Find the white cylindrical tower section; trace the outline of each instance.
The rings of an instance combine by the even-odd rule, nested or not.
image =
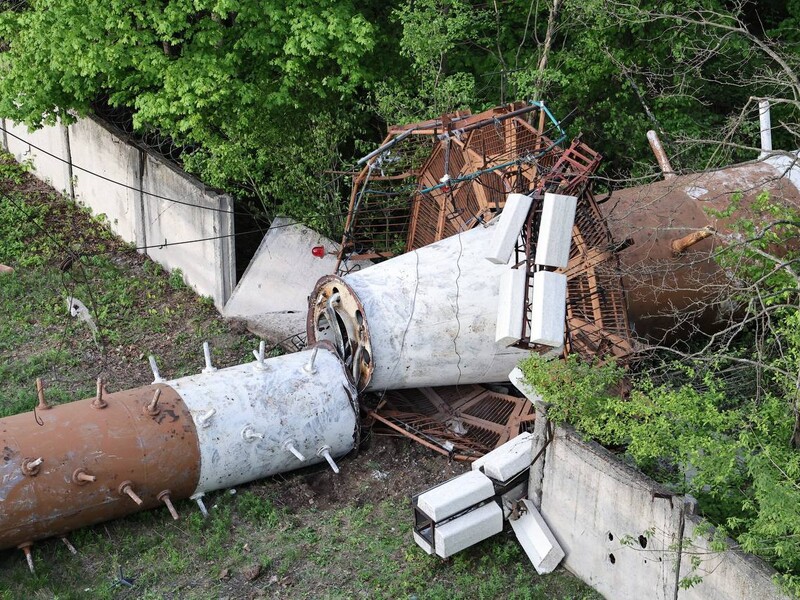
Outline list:
[[[174,380],[166,383],[178,392],[190,411],[196,426],[200,449],[200,476],[196,494],[228,487],[325,461],[323,447],[335,458],[344,455],[354,448],[358,438],[358,418],[357,393],[338,355],[325,343],[314,349]]]
[[[507,348],[495,342],[497,311],[501,275],[510,267],[485,260],[494,232],[496,220],[483,227],[479,227],[343,277],[330,276],[320,279],[312,296],[307,330],[309,342],[325,338],[344,349],[344,358],[351,371],[358,376],[359,389],[378,390],[506,381],[509,373],[529,351],[513,347]]]

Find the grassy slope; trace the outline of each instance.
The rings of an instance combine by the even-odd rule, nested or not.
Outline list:
[[[173,523],[166,511],[152,511],[75,532],[70,539],[80,552],[73,557],[57,539],[39,543],[33,548],[38,572],[31,577],[20,551],[0,551],[0,598],[337,598],[598,598],[593,592],[563,572],[539,578],[511,535],[499,535],[445,562],[427,556],[411,541],[407,495],[454,475],[459,469],[405,441],[378,436],[363,453],[342,461],[343,474],[336,477],[320,467],[251,484],[237,493],[221,491],[206,498],[212,516],[205,521],[190,501],[176,504],[182,519]],[[2,158],[0,162],[0,262],[16,267],[14,275],[0,275],[0,416],[30,410],[36,402],[34,379],[44,378],[50,403],[64,402],[92,395],[96,376],[105,377],[110,392],[151,382],[146,356],[157,354],[163,375],[171,378],[197,371],[202,365],[201,341],[211,341],[215,364],[222,367],[248,359],[258,340],[221,322],[210,303],[187,290],[179,276],[171,276],[119,242],[98,223]],[[99,328],[95,336],[87,325],[67,314],[66,296],[78,297],[90,308]],[[133,587],[119,581],[120,568]],[[69,265],[71,252],[82,255]]]

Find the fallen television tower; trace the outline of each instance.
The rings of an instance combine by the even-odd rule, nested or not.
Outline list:
[[[359,392],[451,383],[500,382],[530,350],[513,347],[507,329],[520,326],[527,309],[521,289],[509,297],[501,283],[522,265],[514,263],[516,240],[533,199],[512,194],[503,216],[482,226],[350,275],[324,277],[311,295],[308,317],[309,349],[265,360],[263,342],[252,362],[217,370],[205,344],[205,367],[200,374],[164,381],[152,360],[154,384],[109,394],[98,379],[96,397],[48,407],[43,386],[38,381],[39,403],[35,411],[0,419],[0,548],[22,548],[33,571],[32,543],[137,511],[165,506],[176,520],[175,500],[192,498],[204,514],[203,494],[325,461],[337,473],[336,460],[359,445]],[[562,346],[565,314],[565,276],[550,272],[545,264],[542,272],[556,277],[553,289],[545,294],[550,303],[535,306],[532,318],[559,333],[550,345]],[[546,194],[545,204],[574,206],[574,198]],[[570,237],[562,235],[562,243],[569,247]]]

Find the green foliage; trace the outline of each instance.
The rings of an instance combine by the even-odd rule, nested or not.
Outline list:
[[[800,223],[797,211],[776,201],[765,191],[746,202],[741,194],[733,194],[730,206],[716,212],[716,216],[731,223],[733,232],[716,254],[729,279],[729,294],[724,300],[736,314],[729,327],[719,330],[698,355],[660,364],[657,372],[670,374],[663,383],[654,383],[649,371],[633,375],[633,389],[623,398],[614,390],[622,374],[616,367],[583,364],[574,357],[562,362],[525,361],[522,366],[528,382],[552,404],[548,412],[556,422],[567,422],[601,443],[620,449],[637,465],[677,491],[697,496],[703,513],[717,528],[717,536],[732,535],[744,549],[764,557],[780,571],[780,580],[787,590],[800,596],[800,421],[797,414],[800,407],[800,275],[798,271]],[[747,381],[730,376],[742,372]]]
[[[378,68],[369,56],[375,44],[375,26],[364,11],[348,0],[302,3],[204,0],[161,3],[118,0],[111,2],[38,0],[19,10],[0,11],[0,35],[10,47],[0,54],[0,114],[33,125],[71,120],[66,107],[85,115],[98,98],[134,110],[134,123],[140,130],[158,130],[190,148],[184,163],[212,185],[266,195],[268,214],[273,215],[284,201],[302,203],[309,190],[309,179],[331,165],[330,149],[352,136],[358,119],[349,114]],[[298,209],[291,204],[288,211],[296,216],[314,215],[318,207],[313,203]],[[328,135],[327,144],[318,144],[322,135]]]

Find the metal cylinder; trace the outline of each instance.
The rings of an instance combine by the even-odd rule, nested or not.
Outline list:
[[[99,411],[92,406],[94,398],[53,407],[49,410],[22,414],[0,419],[0,548],[6,548],[65,533],[69,531],[160,505],[158,494],[169,488],[175,497],[186,497],[198,486],[200,454],[194,422],[175,390],[162,384],[104,395],[106,407]],[[157,388],[161,390],[159,415],[151,417],[143,411]],[[119,487],[126,482],[143,503],[139,506]],[[41,459],[41,463],[32,469],[22,468]]]
[[[307,329],[309,342],[325,339],[340,346],[345,362],[349,364],[360,389],[378,390],[499,381],[507,380],[508,374],[529,351],[497,344],[495,338],[500,277],[509,267],[504,264],[495,264],[485,259],[496,227],[494,220],[487,225],[443,240],[343,277],[329,276],[322,278],[311,295]]]
[[[357,392],[334,348],[324,343],[312,350],[250,363],[103,396],[104,407],[98,410],[96,397],[37,411],[0,419],[0,548],[29,546],[34,541],[144,510],[166,505],[174,517],[178,516],[171,502],[190,497],[201,498],[202,493],[239,484],[347,454],[359,440]],[[313,370],[305,369],[313,354]],[[288,439],[295,453],[286,448]]]
[[[200,451],[200,478],[191,495],[232,486],[324,461],[316,452],[327,445],[332,456],[341,456],[353,449],[358,437],[357,393],[341,361],[331,347],[324,343],[319,348],[204,373],[167,382],[182,398],[195,421]],[[302,461],[284,445],[287,440],[293,440],[293,447],[307,459]],[[316,351],[313,373],[304,368]]]
[[[764,191],[769,193],[770,202],[789,207],[800,207],[800,172],[791,158],[773,157],[761,162],[745,163],[714,171],[679,176],[647,185],[615,191],[609,200],[599,206],[614,239],[618,242],[627,241],[626,248],[619,253],[621,272],[627,294],[627,311],[636,335],[658,341],[675,341],[697,329],[710,332],[722,325],[731,315],[724,312],[730,305],[724,302],[729,292],[729,275],[713,260],[722,245],[743,241],[736,231],[736,222],[744,217],[760,228],[770,221],[771,215],[758,208],[758,195]]]

